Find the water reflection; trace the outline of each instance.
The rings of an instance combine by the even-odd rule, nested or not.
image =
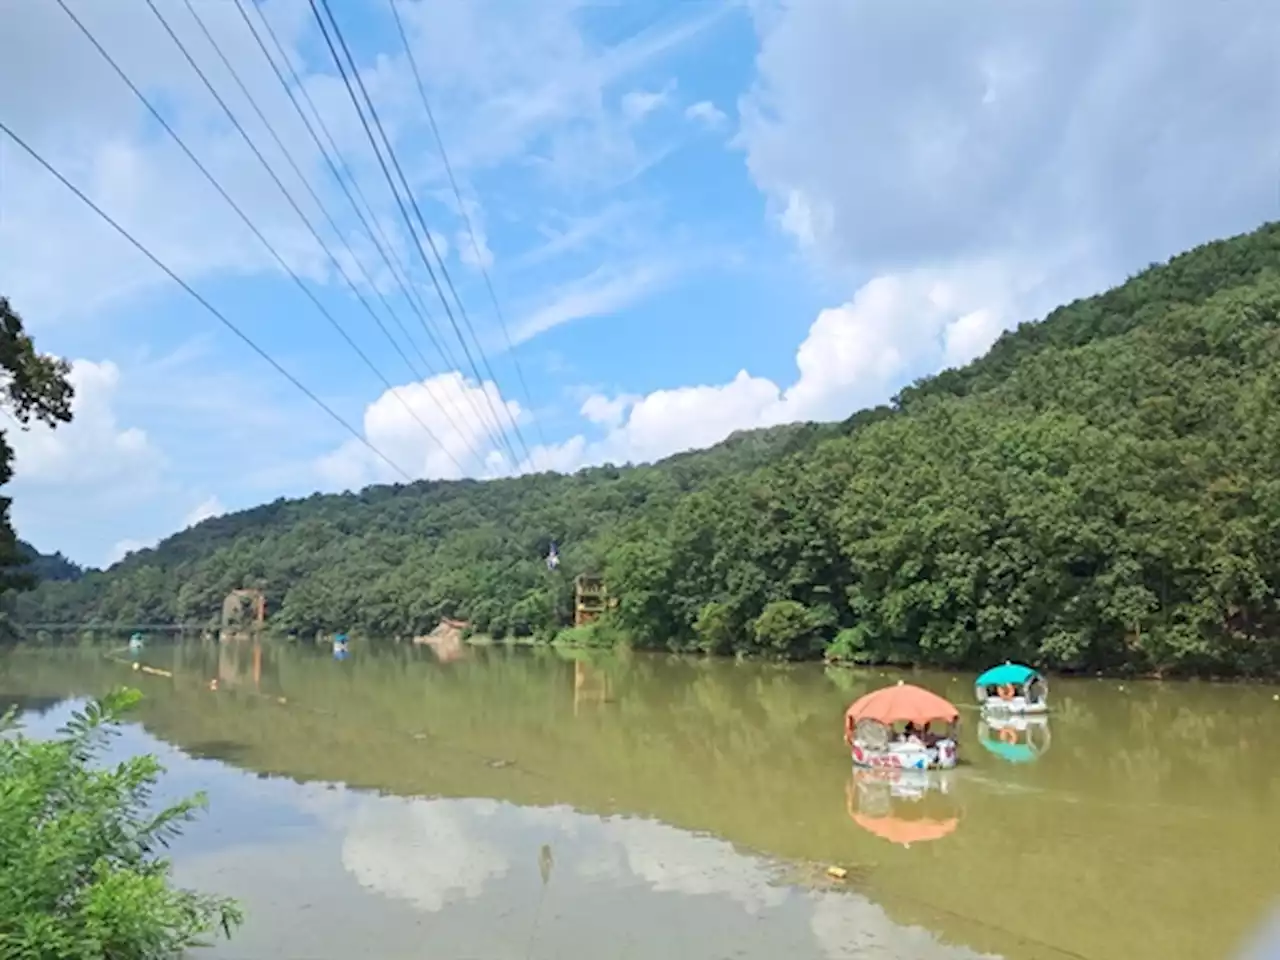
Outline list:
[[[1043,716],[984,716],[978,723],[977,735],[980,744],[988,752],[1005,762],[1017,764],[1036,762],[1051,746],[1051,734],[1049,717]]]
[[[955,770],[937,771],[897,770],[856,768],[846,786],[846,813],[860,828],[876,836],[902,846],[938,840],[953,833],[959,827],[962,811],[956,792]]]
[[[598,957],[603,947],[634,941],[639,957],[710,956],[829,958],[878,956],[923,960],[977,957],[972,951],[944,945],[926,931],[901,927],[867,899],[854,893],[808,892],[781,884],[777,864],[741,852],[720,839],[697,835],[646,819],[584,815],[564,806],[532,808],[486,800],[429,800],[380,797],[341,789],[306,793],[312,809],[341,839],[341,864],[366,891],[430,915],[433,945],[467,942],[467,956],[498,955],[527,935],[545,895],[549,911],[541,916],[537,956]],[[590,943],[575,937],[574,932],[594,928],[604,934]],[[527,867],[536,849],[539,868],[535,875]],[[551,883],[552,849],[557,850],[555,882]]]
[[[966,760],[947,788],[909,797],[910,785],[852,780],[839,720],[850,700],[893,679],[888,673],[635,656],[567,657],[560,651],[477,650],[447,665],[422,647],[358,648],[348,663],[334,664],[327,650],[264,645],[256,673],[250,643],[235,648],[237,682],[209,691],[225,654],[216,642],[146,650],[145,659],[171,675],[140,675],[95,655],[10,657],[0,672],[0,692],[34,697],[96,692],[122,680],[144,686],[140,719],[157,736],[254,771],[435,799],[426,813],[393,799],[325,827],[351,892],[421,917],[443,918],[480,902],[497,911],[520,911],[502,890],[530,896],[528,919],[543,885],[534,865],[544,844],[554,849],[555,879],[546,885],[546,917],[555,916],[563,891],[587,874],[661,900],[711,898],[725,923],[799,910],[775,883],[742,884],[744,849],[787,861],[849,866],[857,885],[897,928],[916,926],[971,949],[1015,957],[1085,956],[1093,960],[1177,960],[1227,956],[1262,919],[1280,888],[1280,861],[1258,837],[1270,837],[1280,794],[1279,706],[1264,687],[1056,680],[1051,728],[1012,730],[1017,744],[1035,752],[1036,762],[1018,762],[980,745],[1002,737],[974,711],[963,714],[961,751]],[[575,810],[582,842],[512,811]],[[919,672],[910,681],[963,701],[972,679]],[[359,851],[375,843],[405,861],[387,873]],[[455,872],[428,863],[437,850],[476,857]],[[809,931],[825,894],[794,894],[809,906],[800,927]],[[287,852],[290,866],[321,856],[300,841]],[[945,836],[922,840],[925,820],[936,830],[955,819]],[[525,823],[520,841],[504,839],[500,826]],[[690,848],[722,866],[689,867]]]

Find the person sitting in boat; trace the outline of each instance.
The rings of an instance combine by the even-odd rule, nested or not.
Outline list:
[[[902,740],[907,743],[917,744],[922,746],[925,745],[924,741],[923,732],[915,723],[909,721],[906,725],[902,736]]]

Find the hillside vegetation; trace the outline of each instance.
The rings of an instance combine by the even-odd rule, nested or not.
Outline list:
[[[18,555],[22,560],[19,567],[38,583],[48,581],[74,581],[84,575],[84,569],[67,558],[60,552],[49,554],[43,554],[31,544],[19,539],[16,543]]]
[[[47,583],[20,599],[19,618],[28,621],[204,621],[233,586],[260,585],[267,591],[274,625],[297,631],[342,629],[389,637],[427,630],[441,615],[463,616],[485,632],[550,635],[568,622],[573,573],[601,569],[621,602],[610,626],[592,637],[679,650],[970,666],[1015,657],[1055,669],[1280,674],[1280,317],[1280,225],[1200,247],[1096,297],[1078,301],[1004,335],[984,358],[906,388],[889,406],[859,413],[843,424],[795,426],[739,435],[712,449],[656,464],[489,482],[423,483],[277,503],[210,521],[73,583]],[[553,574],[541,562],[552,538],[561,543],[562,567]]]

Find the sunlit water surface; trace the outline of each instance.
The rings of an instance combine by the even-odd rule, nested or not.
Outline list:
[[[157,751],[169,768],[168,796],[206,789],[212,806],[174,850],[179,882],[243,899],[250,917],[245,929],[209,954],[219,958],[701,958],[1087,958],[1091,960],[1185,960],[1242,956],[1280,902],[1280,702],[1274,688],[1078,680],[1053,683],[1047,724],[992,729],[971,708],[970,677],[920,673],[911,678],[963,707],[962,768],[917,782],[852,773],[841,739],[841,713],[851,699],[898,674],[640,656],[578,657],[550,651],[466,650],[440,659],[422,648],[355,649],[345,662],[312,650],[247,642],[158,645],[137,658],[151,673],[93,651],[22,651],[0,657],[0,705],[18,703],[31,733],[52,732],[81,698],[127,682],[147,695],[114,751]],[[1274,936],[1249,957],[1280,956]],[[825,879],[828,864],[849,870],[844,883]]]

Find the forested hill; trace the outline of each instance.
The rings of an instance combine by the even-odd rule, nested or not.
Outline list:
[[[84,574],[84,570],[59,552],[52,554],[44,554],[27,542],[20,539],[17,542],[17,550],[24,563],[22,571],[37,582],[72,581],[79,579]]]
[[[1007,334],[981,360],[908,387],[890,406],[860,413],[841,424],[797,426],[735,436],[718,447],[651,465],[488,482],[424,483],[277,503],[205,523],[75,583],[46,584],[20,599],[18,620],[207,620],[230,588],[257,584],[267,591],[273,624],[301,631],[340,629],[387,637],[423,631],[443,614],[467,617],[483,632],[550,634],[567,623],[573,573],[601,569],[621,603],[610,627],[591,638],[694,650],[962,666],[1018,657],[1055,669],[1280,674],[1280,321],[1280,224],[1199,248],[1097,297],[1081,300]],[[552,538],[561,543],[561,570],[549,573],[541,561]]]

